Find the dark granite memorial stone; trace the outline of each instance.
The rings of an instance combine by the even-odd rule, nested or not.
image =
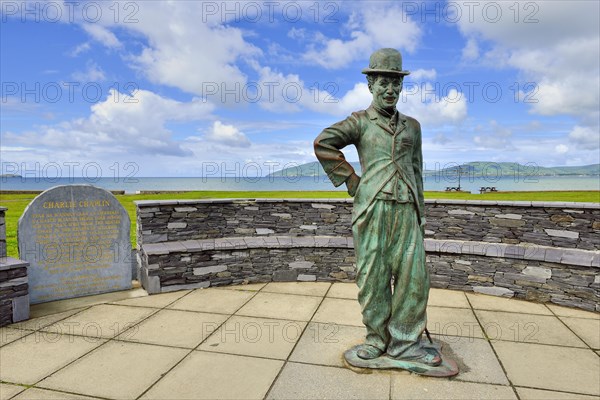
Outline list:
[[[115,197],[109,191],[88,185],[67,185],[54,187],[43,192],[30,203],[19,220],[18,229],[18,241],[20,258],[30,263],[29,272],[29,285],[30,300],[32,304],[121,290],[131,289],[131,265],[130,220],[128,214]]]

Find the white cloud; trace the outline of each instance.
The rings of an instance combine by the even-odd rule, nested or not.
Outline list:
[[[83,53],[88,52],[91,48],[91,44],[90,46],[89,42],[85,42],[76,46],[69,54],[72,57],[76,57]]]
[[[341,97],[337,97],[339,89],[337,85],[333,83],[321,88],[309,87],[295,74],[284,74],[274,71],[268,67],[261,67],[259,71],[260,78],[259,82],[262,92],[259,103],[262,108],[274,112],[299,112],[303,110],[309,110],[331,115],[344,116],[354,111],[367,108],[372,100],[372,96],[369,91],[366,83],[358,83]]]
[[[172,133],[165,125],[171,121],[194,121],[208,118],[213,107],[197,99],[184,103],[162,97],[149,91],[139,90],[129,97],[112,89],[105,101],[94,104],[91,108],[91,114],[86,118],[80,118],[62,122],[54,125],[40,126],[34,130],[17,134],[9,132],[3,133],[3,142],[10,146],[37,146],[49,152],[59,151],[71,154],[70,160],[75,156],[93,159],[105,157],[110,154],[137,154],[135,156],[164,154],[183,156],[192,154],[172,138]]]
[[[478,3],[471,22],[465,14],[458,22],[459,29],[467,39],[464,54],[475,55],[474,48],[479,46],[481,63],[494,68],[516,68],[519,72],[521,82],[532,83],[528,94],[521,92],[521,100],[526,94],[531,113],[546,116],[571,116],[578,122],[569,136],[572,143],[579,148],[593,150],[598,149],[598,121],[600,117],[600,74],[600,28],[599,23],[600,3],[596,1],[540,1],[523,3],[484,1]],[[487,7],[492,8],[501,7],[502,17],[493,23],[483,10]]]
[[[224,124],[220,121],[215,121],[213,125],[205,136],[207,140],[221,144],[234,147],[249,147],[251,144],[246,135],[233,125],[228,125]]]
[[[559,43],[567,38],[580,37],[587,37],[598,33],[598,23],[599,5],[597,1],[575,0],[564,2],[549,0],[542,0],[524,3],[502,2],[491,0],[482,0],[472,4],[472,12],[470,16],[466,4],[458,3],[463,12],[458,21],[459,28],[467,36],[477,36],[511,48],[527,47],[531,48],[546,47],[550,44]],[[497,7],[501,9],[497,18],[496,13]]]
[[[469,61],[476,60],[479,56],[479,47],[476,40],[474,38],[470,38],[467,42],[462,51],[462,58],[465,60]]]
[[[431,169],[435,168],[436,162],[442,165],[449,163],[460,163],[472,161],[517,162],[524,165],[528,164],[544,166],[571,165],[585,165],[598,163],[598,152],[581,150],[567,142],[567,138],[562,135],[565,126],[554,121],[544,122],[539,132],[532,133],[527,122],[515,123],[514,121],[490,122],[484,124],[472,125],[475,121],[467,118],[460,127],[443,126],[430,129],[423,127],[423,151],[427,167]],[[473,137],[478,137],[476,142]]]
[[[118,48],[122,47],[122,43],[118,39],[114,33],[113,33],[107,28],[97,23],[86,23],[82,24],[82,28],[94,39],[103,45],[109,48]]]
[[[367,1],[367,7],[362,17],[365,31],[377,47],[382,46],[403,49],[411,52],[415,50],[420,41],[422,34],[421,28],[414,20],[404,13],[401,7],[392,2],[387,7],[380,3],[371,7]]]
[[[336,100],[335,106],[332,105],[332,111],[337,115],[347,115],[354,111],[367,108],[370,104],[372,100],[372,95],[369,90],[366,82],[354,84],[352,89],[345,93],[344,96]]]
[[[422,125],[427,127],[447,125],[456,125],[463,121],[467,115],[467,105],[466,96],[453,88],[449,90],[446,96],[434,95],[429,95],[429,93],[436,93],[431,83],[425,82],[417,92],[410,92],[403,96],[401,94],[401,101],[397,108],[403,113],[416,118]]]
[[[168,85],[196,95],[203,95],[209,87],[217,86],[222,90],[235,88],[236,83],[243,85],[247,81],[247,77],[239,68],[240,61],[250,60],[261,54],[261,50],[245,40],[241,29],[219,24],[219,19],[202,22],[198,17],[203,15],[202,2],[142,2],[139,8],[138,23],[121,25],[146,37],[148,43],[139,54],[131,56],[130,60],[135,67],[153,82]],[[169,16],[168,21],[164,20],[165,15]]]
[[[287,36],[292,39],[299,40],[304,40],[306,36],[306,29],[302,28],[298,29],[299,28],[292,27],[288,32]]]
[[[304,59],[312,63],[315,63],[325,68],[334,69],[345,67],[351,62],[371,52],[375,47],[368,35],[363,32],[355,31],[350,34],[351,40],[345,41],[338,39],[324,39],[320,50],[311,49],[304,55]]]
[[[512,135],[512,131],[509,129],[497,123],[497,121],[491,120],[489,128],[478,127],[478,131],[482,131],[482,134],[474,136],[473,140],[480,148],[487,149],[506,150],[515,148],[511,141]]]
[[[450,141],[450,140],[444,133],[440,132],[436,134],[435,135],[432,140],[433,142],[434,143],[444,145],[448,144]]]
[[[370,54],[376,49],[382,47],[391,47],[411,52],[415,50],[419,43],[422,35],[422,31],[418,24],[404,13],[401,6],[393,3],[383,3],[379,2],[375,5],[370,5],[368,1],[363,3],[356,3],[358,8],[349,20],[346,27],[350,30],[347,40],[328,38],[322,35],[314,41],[304,55],[305,60],[329,69],[343,68],[354,60],[361,59]]]
[[[185,139],[181,145],[193,152],[193,157],[177,158],[175,162],[169,162],[170,156],[158,156],[165,169],[161,174],[193,176],[200,176],[219,177],[236,175],[241,177],[258,176],[263,176],[275,171],[307,162],[314,161],[314,154],[312,148],[312,141],[293,140],[284,142],[258,143],[252,143],[247,147],[239,147],[229,146],[206,140],[202,137],[194,136]]]
[[[262,108],[275,112],[299,112],[303,110],[309,110],[341,117],[345,117],[352,112],[367,108],[371,103],[372,97],[366,81],[357,83],[343,95],[338,93],[338,88],[334,83],[330,88],[325,87],[318,90],[307,87],[298,75],[292,74],[285,75],[274,71],[266,66],[259,69],[260,79],[259,84],[263,89],[263,94],[260,98],[260,104]],[[451,88],[445,96],[430,95],[422,99],[421,92],[434,93],[432,83],[425,82],[416,93],[406,95],[402,94],[397,107],[402,113],[416,118],[423,124],[439,126],[445,124],[458,124],[467,117],[467,105],[466,96]],[[424,79],[428,77],[435,78],[436,74],[435,70],[417,70],[417,79]],[[266,94],[268,85],[276,90],[272,90],[272,96]],[[324,89],[331,89],[333,94]]]
[[[584,149],[591,150],[598,150],[600,147],[600,132],[596,126],[596,129],[589,127],[575,126],[569,134],[569,139],[575,144],[579,147]]]
[[[77,71],[72,74],[72,78],[76,81],[81,82],[95,82],[104,81],[106,78],[105,73],[102,68],[98,66],[95,62],[89,61],[86,65],[86,71]]]
[[[404,79],[412,81],[432,80],[436,79],[437,73],[438,72],[434,69],[416,69],[418,70],[411,71],[410,75],[406,78]]]
[[[199,96],[203,95],[207,87],[215,84],[229,89],[236,83],[244,84],[247,78],[240,68],[240,61],[252,60],[261,54],[261,50],[244,39],[245,32],[226,23],[241,17],[251,18],[243,13],[235,15],[226,12],[227,6],[223,3],[195,1],[183,2],[149,2],[106,2],[74,3],[67,7],[64,3],[53,3],[53,7],[60,7],[62,15],[61,22],[76,23],[95,41],[110,49],[121,51],[123,59],[154,83],[169,85]],[[136,48],[142,49],[134,53],[129,51],[116,35],[125,32],[136,39]],[[70,52],[70,56],[76,56],[90,49],[89,43],[82,43]],[[234,8],[240,8],[240,2],[232,3]],[[209,12],[213,6],[218,9],[216,13]],[[30,7],[39,7],[38,1]]]

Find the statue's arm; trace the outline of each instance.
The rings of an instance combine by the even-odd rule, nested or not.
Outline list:
[[[416,138],[415,145],[413,149],[412,165],[416,183],[417,195],[420,209],[424,211],[425,209],[423,181],[423,165],[422,146],[422,142],[421,127],[418,121],[415,121],[416,126],[415,129],[416,130],[415,134]],[[421,225],[422,231],[424,228],[425,220],[425,216],[421,214]]]
[[[346,159],[341,151],[341,149],[350,144],[356,144],[360,135],[359,119],[354,114],[343,120],[323,130],[315,140],[314,145],[315,154],[332,183],[337,187],[346,182],[350,196],[355,194],[360,178],[356,174],[354,169]]]

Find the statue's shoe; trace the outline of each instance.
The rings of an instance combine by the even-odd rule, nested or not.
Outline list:
[[[367,360],[375,359],[381,356],[381,355],[385,352],[374,346],[366,344],[362,344],[356,353],[357,356],[362,359]]]
[[[438,366],[442,364],[442,358],[438,352],[434,349],[430,349],[429,351],[425,349],[419,349],[418,351],[412,354],[402,354],[398,356],[390,358],[401,361],[414,362],[423,364],[434,367]]]

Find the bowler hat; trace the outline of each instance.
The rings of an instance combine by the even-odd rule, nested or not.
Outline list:
[[[411,73],[408,71],[402,70],[402,56],[398,50],[391,48],[382,48],[373,53],[370,58],[369,67],[362,70],[362,74],[388,74],[405,76]]]

